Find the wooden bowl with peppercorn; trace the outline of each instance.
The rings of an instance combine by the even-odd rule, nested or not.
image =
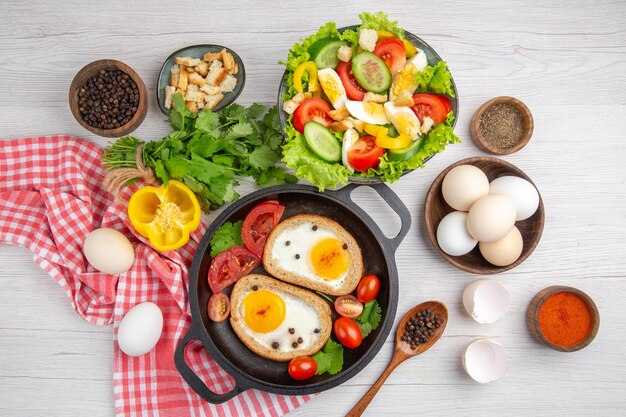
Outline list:
[[[581,350],[590,344],[598,333],[600,322],[599,310],[593,300],[581,290],[572,287],[556,285],[544,289],[537,293],[530,303],[527,310],[527,323],[530,331],[540,342],[557,351],[570,352]]]
[[[470,131],[473,141],[481,150],[495,154],[502,155],[511,154],[520,150],[527,145],[531,138],[534,128],[534,120],[528,107],[518,99],[507,96],[500,96],[492,99],[483,104],[474,114],[470,124]]]
[[[148,109],[147,98],[147,91],[144,83],[137,73],[130,67],[122,62],[110,59],[103,59],[91,63],[82,68],[75,76],[70,86],[69,93],[69,104],[73,115],[79,124],[94,134],[105,137],[119,137],[128,134],[136,129],[144,120]]]

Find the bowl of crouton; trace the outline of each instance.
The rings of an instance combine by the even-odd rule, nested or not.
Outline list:
[[[241,58],[231,49],[218,45],[202,44],[187,47],[177,50],[168,57],[161,68],[157,85],[157,99],[160,110],[167,116],[172,106],[172,96],[177,92],[182,94],[187,108],[194,112],[209,109],[215,111],[220,110],[235,101],[242,91],[245,83],[245,69]]]

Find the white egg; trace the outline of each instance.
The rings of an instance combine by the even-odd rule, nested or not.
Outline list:
[[[448,214],[441,220],[437,228],[437,241],[441,249],[446,253],[452,256],[461,256],[467,254],[476,246],[477,242],[469,233],[467,229],[467,213],[456,211]]]
[[[463,297],[463,303],[466,311],[474,320],[480,323],[494,323],[505,314],[510,305],[511,299],[509,292],[498,282],[490,279],[482,279],[473,282],[464,288]]]
[[[507,266],[514,263],[521,255],[523,248],[523,239],[519,229],[515,226],[513,226],[510,232],[501,239],[491,243],[483,242],[479,242],[479,249],[483,257],[491,264],[497,266]]]
[[[351,147],[359,140],[359,135],[357,131],[353,128],[349,128],[344,134],[343,138],[342,147],[342,162],[345,167],[352,172],[354,172],[354,168],[349,164],[348,159],[348,152]]]
[[[350,257],[346,254],[342,261],[333,264],[333,270],[329,271],[333,277],[325,277],[316,272],[315,262],[323,267],[325,263],[321,260],[315,258],[314,251],[321,248],[320,254],[327,245],[341,245],[341,238],[331,230],[314,224],[310,222],[304,222],[291,228],[283,230],[280,235],[275,238],[275,242],[290,242],[290,244],[275,244],[271,249],[272,256],[280,269],[298,274],[314,281],[320,281],[335,288],[341,288],[344,283],[349,271]],[[314,225],[316,231],[312,233]],[[339,251],[343,254],[346,251]]]
[[[536,211],[539,205],[539,193],[532,183],[522,178],[513,176],[504,176],[496,179],[491,182],[489,188],[489,193],[503,195],[511,199],[516,208],[517,215],[516,218],[517,221],[524,220],[532,216]]]
[[[130,309],[123,318],[119,326],[117,334],[117,338],[120,349],[126,354],[130,356],[141,356],[151,351],[160,339],[163,327],[163,316],[159,307],[155,304],[151,302],[144,302],[137,305]]]
[[[130,269],[134,262],[134,250],[129,240],[123,234],[116,230],[111,228],[100,228],[94,230],[87,235],[83,245],[83,251],[87,260],[93,267],[99,271],[110,274],[120,274],[125,272]]]
[[[442,193],[445,201],[453,208],[460,211],[469,211],[470,207],[479,199],[489,193],[489,182],[487,177],[482,170],[472,165],[460,165],[450,170],[443,179],[442,186]]]
[[[395,127],[399,133],[409,136],[412,140],[416,140],[420,135],[420,123],[415,113],[407,106],[397,106],[392,102],[384,102],[384,107],[387,117]]]
[[[354,118],[359,119],[368,124],[381,125],[388,124],[389,122],[384,108],[382,104],[373,102],[365,102],[348,100],[346,103],[346,107],[348,111]]]
[[[251,338],[266,347],[280,351],[289,352],[293,350],[292,344],[295,337],[302,337],[303,342],[299,344],[298,349],[306,349],[319,341],[320,333],[316,333],[315,329],[321,329],[321,323],[317,310],[304,300],[286,292],[274,289],[260,288],[256,291],[249,290],[245,293],[239,306],[232,306],[238,309],[239,316],[243,318],[244,332]],[[269,305],[275,305],[275,303],[282,304],[280,308],[271,309],[271,314],[263,316],[263,320],[259,321],[257,317],[246,317],[246,311],[254,312]],[[271,347],[274,342],[280,343],[278,348]],[[289,332],[290,328],[296,329],[294,335]],[[258,329],[251,328],[258,327]]]
[[[472,341],[465,349],[462,358],[463,367],[470,377],[480,383],[487,383],[497,380],[503,376],[506,371],[507,365],[507,360],[506,353],[501,345],[490,339],[486,338],[483,338]]]
[[[503,238],[509,233],[514,225],[516,216],[515,207],[510,199],[504,196],[498,195],[486,195],[474,203],[468,212],[467,225],[468,230],[471,235],[480,242],[494,242]]]
[[[327,68],[318,71],[318,80],[325,94],[335,109],[340,109],[346,106],[345,105],[347,100],[347,94],[339,76],[335,70],[331,68]]]

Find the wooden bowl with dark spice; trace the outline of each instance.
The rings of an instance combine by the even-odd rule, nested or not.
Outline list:
[[[587,294],[580,290],[572,287],[556,285],[544,289],[537,293],[530,303],[527,310],[527,323],[530,331],[540,342],[557,351],[570,352],[581,350],[590,344],[598,333],[600,322],[599,312],[595,303]]]
[[[82,68],[75,76],[70,86],[69,93],[69,104],[73,115],[79,124],[96,135],[107,137],[121,137],[135,130],[143,121],[147,115],[148,105],[147,91],[144,83],[137,73],[129,66],[123,62],[111,59],[103,59],[91,63]]]
[[[525,104],[516,98],[507,96],[500,96],[487,101],[475,112],[470,125],[470,130],[473,141],[481,150],[495,154],[502,155],[511,154],[518,151],[528,144],[533,133],[534,127],[534,122],[531,112]]]
[[[471,273],[484,275],[500,273],[512,269],[526,260],[532,253],[540,241],[543,232],[545,217],[544,206],[540,194],[538,208],[532,216],[524,220],[516,221],[515,225],[521,234],[523,243],[521,254],[513,263],[505,266],[497,266],[488,262],[481,253],[478,245],[467,254],[460,256],[452,256],[443,251],[437,240],[437,228],[442,219],[448,214],[455,211],[445,200],[442,193],[442,182],[449,171],[460,165],[472,165],[482,170],[490,182],[497,178],[507,176],[519,177],[534,185],[531,179],[520,169],[514,165],[498,158],[488,156],[464,158],[449,166],[436,177],[427,193],[424,208],[424,222],[428,237],[439,255],[457,268]]]

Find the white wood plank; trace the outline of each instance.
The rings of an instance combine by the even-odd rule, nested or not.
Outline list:
[[[458,86],[461,103],[457,132],[464,142],[429,161],[425,169],[406,176],[392,186],[413,214],[413,227],[396,254],[401,287],[398,315],[426,299],[440,299],[448,305],[452,316],[444,337],[433,350],[400,366],[383,387],[365,415],[497,415],[576,416],[625,414],[626,336],[622,307],[626,294],[626,117],[626,4],[623,0],[598,2],[523,0],[501,4],[483,0],[446,2],[445,9],[434,12],[424,4],[402,0],[384,4],[385,12],[436,48],[449,63]],[[128,63],[137,70],[153,93],[160,66],[167,55],[180,47],[197,43],[227,44],[243,56],[248,77],[240,103],[273,103],[283,69],[276,62],[285,58],[289,46],[330,19],[341,25],[353,24],[360,10],[377,11],[381,6],[353,0],[334,2],[229,1],[226,5],[192,0],[174,8],[170,1],[89,3],[76,0],[53,2],[4,0],[0,17],[0,139],[55,133],[74,134],[104,146],[108,141],[88,133],[74,121],[67,106],[67,89],[78,68],[97,58],[112,57]],[[423,198],[435,176],[449,164],[466,157],[484,154],[471,143],[468,126],[474,109],[495,95],[513,95],[527,102],[535,117],[535,135],[525,150],[504,158],[522,168],[538,186],[546,207],[546,226],[539,246],[524,265],[495,277],[510,290],[514,303],[505,317],[493,325],[478,325],[465,314],[460,300],[463,287],[478,277],[458,270],[441,260],[427,239],[422,222]],[[96,327],[81,320],[71,308],[61,288],[34,264],[28,250],[0,245],[0,352],[0,415],[62,416],[113,416],[111,328]],[[535,292],[554,283],[571,284],[587,291],[599,306],[603,324],[595,342],[585,350],[571,354],[554,353],[531,339],[523,319],[527,305]],[[350,409],[384,369],[393,351],[391,337],[369,366],[346,384],[325,393],[290,414],[294,416],[341,415]],[[465,344],[477,336],[495,337],[507,350],[510,366],[503,380],[487,385],[474,384],[462,371],[459,358]],[[385,233],[392,236],[400,225],[391,211],[372,192],[358,191],[352,197],[370,211]],[[144,139],[157,139],[169,131],[152,95],[148,117],[135,134]]]

